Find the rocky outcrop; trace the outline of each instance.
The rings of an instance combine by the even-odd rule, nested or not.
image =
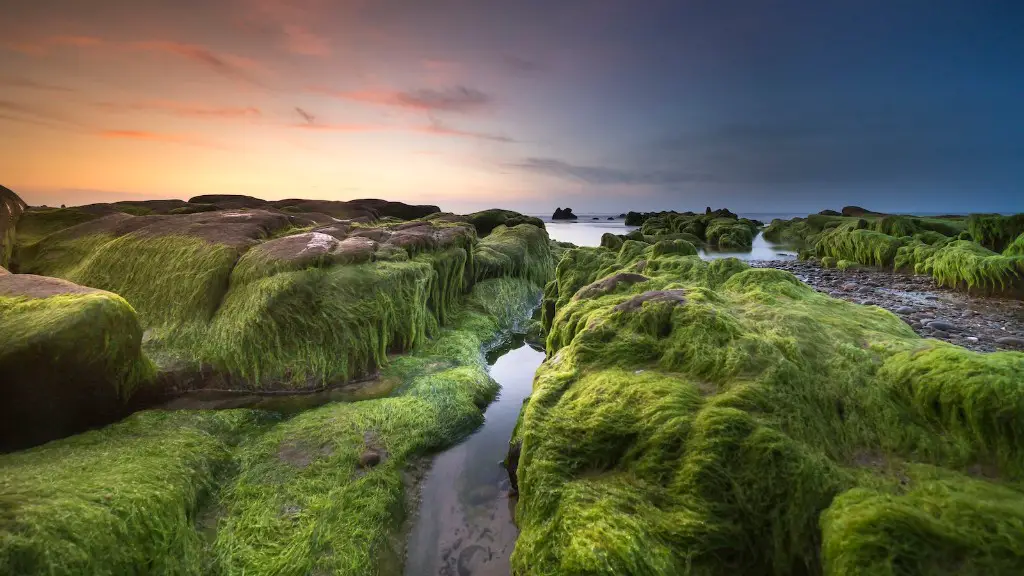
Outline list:
[[[153,365],[141,353],[142,330],[135,312],[124,299],[114,294],[55,278],[23,274],[1,274],[0,281],[0,369],[3,381],[0,392],[0,450],[10,450],[33,445],[79,432],[93,426],[108,423],[127,414],[127,400],[154,377]]]
[[[1015,574],[1022,564],[1013,550],[1024,550],[1024,494],[1016,490],[1024,464],[1023,353],[1011,351],[984,354],[919,336],[897,316],[881,308],[847,303],[816,292],[787,271],[756,269],[729,257],[708,262],[684,253],[656,253],[658,248],[627,240],[620,249],[577,248],[559,263],[557,278],[545,291],[546,356],[511,440],[521,447],[514,470],[520,496],[515,516],[520,532],[511,560],[513,573],[525,575],[573,572],[592,574],[933,574],[947,566],[985,574]],[[645,281],[606,290],[580,291],[642,266]],[[936,332],[958,328],[951,322],[937,325]]]
[[[852,217],[872,216],[883,215],[883,213],[875,212],[866,209],[858,206],[846,206],[841,209],[841,216]]]
[[[26,207],[24,201],[16,194],[8,188],[0,186],[0,267],[9,265],[15,244],[16,228],[18,222]]]
[[[559,207],[555,211],[552,216],[552,220],[577,220],[578,216],[573,213],[571,208],[567,207],[563,209]]]

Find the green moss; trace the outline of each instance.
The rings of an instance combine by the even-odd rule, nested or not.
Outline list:
[[[385,364],[388,353],[409,350],[425,338],[428,328],[438,324],[437,317],[429,318],[428,299],[432,296],[440,300],[438,306],[461,293],[465,255],[463,251],[454,264],[457,275],[440,278],[427,258],[404,262],[388,262],[282,272],[251,280],[234,282],[205,335],[193,348],[198,357],[241,379],[245,385],[258,388],[273,386],[307,388],[342,382],[374,371]]]
[[[1022,233],[1013,242],[1009,244],[1003,252],[1003,256],[1024,256],[1024,233]]]
[[[866,265],[887,267],[893,265],[899,248],[904,244],[901,240],[879,232],[865,229],[851,229],[843,225],[831,231],[823,233],[818,240],[815,249],[817,256],[821,257],[830,256],[840,260],[847,260]]]
[[[1005,216],[990,214],[971,214],[967,220],[967,228],[973,240],[977,242],[986,248],[998,252],[1004,250],[1007,245],[1024,232],[1024,214],[1018,214],[1010,216]]]
[[[544,292],[552,306],[546,361],[540,368],[518,432],[523,441],[519,464],[520,499],[516,516],[522,532],[512,558],[514,574],[749,574],[884,573],[885,561],[899,574],[929,574],[936,566],[925,556],[938,539],[919,545],[918,518],[927,513],[946,535],[958,533],[957,509],[967,514],[960,546],[943,558],[958,558],[985,573],[1013,573],[1024,539],[1017,517],[1001,518],[994,503],[1001,500],[1015,512],[1024,502],[1024,441],[1023,353],[982,354],[919,337],[897,317],[881,308],[858,306],[817,293],[784,271],[748,268],[739,261],[709,264],[695,257],[627,250],[628,242],[617,254],[601,248],[572,250],[557,267],[555,284]],[[984,468],[993,479],[959,480],[955,490],[982,495],[970,512],[952,489],[934,489],[926,498],[898,498],[907,488],[889,462],[936,469],[957,479]],[[897,496],[890,507],[882,499],[863,509],[885,515],[884,522],[850,528],[860,513],[837,503],[860,490],[875,498],[888,492]],[[641,263],[647,281],[576,298],[579,286],[621,271],[636,272]]]
[[[890,575],[913,573],[924,574],[1014,574],[1019,572],[1024,549],[1018,535],[1024,525],[1024,502],[1019,491],[922,465],[906,466],[903,481],[909,485],[904,490],[881,491],[857,488],[841,494],[822,516],[824,570],[829,574],[857,574]]]
[[[451,445],[483,422],[482,408],[495,396],[498,387],[487,374],[482,348],[502,329],[527,318],[537,288],[525,281],[501,279],[478,284],[451,328],[412,355],[398,358],[381,376],[403,382],[395,397],[344,404],[333,404],[303,413],[244,444],[239,458],[242,468],[237,480],[222,494],[221,503],[225,510],[216,541],[216,552],[228,573],[345,574],[377,574],[379,558],[392,554],[387,541],[404,517],[402,471],[411,459]],[[370,449],[382,455],[379,465],[363,469],[358,464],[360,455]]]
[[[906,216],[892,215],[888,215],[880,218],[874,222],[873,230],[889,236],[897,237],[912,236],[920,231],[917,220]]]
[[[545,230],[529,224],[522,224],[512,227],[498,226],[485,238],[480,241],[474,253],[475,281],[479,282],[487,279],[503,277],[513,277],[526,279],[538,285],[544,285],[551,277],[553,265],[547,234]]]
[[[826,257],[822,257],[820,261],[822,266],[826,268],[836,268],[838,263],[834,257],[828,256],[824,256]]]
[[[118,424],[22,452],[0,456],[0,572],[7,574],[211,574],[207,543],[196,527],[201,505],[213,489],[218,478],[232,468],[230,446],[242,435],[258,430],[259,414],[247,411],[201,412],[153,412],[139,413]]]
[[[929,274],[941,285],[985,292],[1014,292],[1024,287],[1024,256],[1003,256],[986,249],[973,242],[963,241],[953,241],[935,251],[915,270]]]
[[[484,237],[488,235],[496,228],[503,225],[509,228],[512,228],[521,224],[528,224],[543,229],[545,228],[543,221],[538,218],[523,215],[517,212],[507,210],[495,209],[491,209],[473,213],[466,216],[467,221],[473,225],[480,237]]]
[[[16,238],[18,246],[26,246],[34,243],[46,236],[63,229],[95,219],[100,215],[75,208],[56,208],[52,209],[40,208],[34,208],[23,213],[18,225]]]
[[[126,402],[138,389],[150,383],[155,375],[153,365],[141,352],[142,331],[135,313],[125,300],[113,294],[95,292],[44,297],[0,296],[0,374],[4,375],[4,385],[0,388],[3,410],[0,427],[0,449],[4,450],[32,445],[111,421],[124,414]],[[26,276],[8,275],[0,278],[0,294],[5,293],[4,284],[26,280]]]
[[[600,246],[613,250],[617,250],[622,247],[623,239],[618,235],[610,233],[604,233],[601,237]]]

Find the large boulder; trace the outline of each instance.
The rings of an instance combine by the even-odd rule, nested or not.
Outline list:
[[[571,208],[568,207],[564,208],[558,207],[555,211],[552,216],[552,220],[577,220],[578,216],[573,213]]]
[[[0,186],[0,266],[5,266],[9,264],[15,243],[16,226],[22,214],[26,208],[25,202],[16,194],[8,188]]]
[[[124,299],[112,293],[82,286],[61,279],[24,274],[0,274],[0,372],[3,376],[0,393],[0,450],[12,450],[38,444],[116,420],[127,413],[128,400],[154,377],[153,367],[141,350],[142,331],[134,310]]]

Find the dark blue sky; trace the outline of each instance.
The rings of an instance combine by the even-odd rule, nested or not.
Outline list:
[[[566,0],[225,0],[216,4],[194,0],[98,0],[87,5],[71,0],[41,0],[17,5],[15,17],[0,23],[0,53],[10,65],[0,72],[0,127],[17,137],[0,144],[0,167],[7,184],[38,202],[104,200],[127,196],[183,196],[214,192],[337,198],[376,196],[434,203],[455,211],[498,205],[539,213],[567,203],[582,212],[727,207],[742,211],[812,211],[854,203],[885,211],[1024,211],[1024,1]],[[124,167],[117,171],[92,169],[114,163]],[[37,161],[57,148],[65,153]]]

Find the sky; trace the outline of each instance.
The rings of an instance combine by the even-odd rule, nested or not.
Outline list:
[[[1024,3],[1017,0],[507,0],[0,0],[0,181],[32,204],[54,205],[231,193],[267,198],[355,199],[372,197],[431,204],[459,213],[496,206],[537,214],[570,205],[577,213],[724,207],[743,212],[809,212],[851,204],[892,212],[1024,211]]]

